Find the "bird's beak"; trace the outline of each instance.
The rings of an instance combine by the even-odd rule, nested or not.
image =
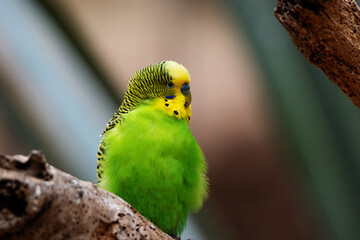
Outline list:
[[[190,106],[192,98],[191,95],[190,89],[190,85],[187,83],[183,84],[183,85],[181,89],[182,94],[185,96],[185,108],[188,108]]]
[[[190,106],[192,98],[191,95],[191,93],[190,90],[188,96],[185,96],[185,106],[184,104],[185,108],[188,108]]]

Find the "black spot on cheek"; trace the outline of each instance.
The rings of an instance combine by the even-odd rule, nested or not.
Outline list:
[[[178,115],[178,111],[175,110],[174,113],[176,115]]]
[[[189,115],[188,120],[190,120],[190,116]]]
[[[170,105],[167,103],[164,105],[167,107]]]

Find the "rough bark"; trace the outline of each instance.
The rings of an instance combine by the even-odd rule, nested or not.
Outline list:
[[[160,239],[172,239],[140,214],[127,203],[117,196],[98,188],[92,183],[80,180],[53,167],[46,163],[44,155],[34,150],[29,156],[18,155],[12,156],[0,156],[0,239],[23,239],[29,240],[34,239],[38,240],[45,239]]]
[[[359,8],[354,0],[276,0],[275,16],[285,28],[288,32],[294,43],[309,62],[321,68],[331,81],[337,84],[342,91],[349,97],[354,104],[360,108],[360,83],[359,79],[360,75],[360,13]]]

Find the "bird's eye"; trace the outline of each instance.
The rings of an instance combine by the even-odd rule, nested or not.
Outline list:
[[[174,87],[174,84],[172,82],[168,82],[170,83],[167,83],[167,86],[169,89]]]

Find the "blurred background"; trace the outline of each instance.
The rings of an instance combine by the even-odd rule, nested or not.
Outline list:
[[[263,0],[189,1],[145,0],[122,1],[118,0],[48,1],[44,0],[22,1],[2,0],[0,7],[0,154],[28,154],[31,149],[42,149],[51,164],[82,179],[96,182],[96,155],[101,133],[110,117],[120,104],[129,78],[139,69],[162,60],[175,60],[188,68],[192,79],[193,115],[190,127],[207,158],[211,188],[210,196],[200,213],[191,216],[182,238],[207,239],[283,240],[287,239],[360,239],[360,149],[358,145],[360,138],[360,112],[319,69],[309,64],[293,45],[286,32],[273,15],[275,1]]]

